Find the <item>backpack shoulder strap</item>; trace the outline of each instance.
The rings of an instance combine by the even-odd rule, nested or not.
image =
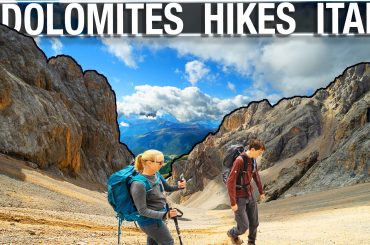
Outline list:
[[[243,182],[244,177],[247,172],[248,164],[249,160],[247,156],[244,154],[239,155],[242,157],[243,161],[243,169],[241,173],[239,173],[239,174],[236,187],[239,189],[244,189],[248,186],[246,185],[244,185]]]
[[[162,175],[158,172],[156,172],[156,178],[157,176],[156,183],[156,184],[160,182],[159,181],[163,182],[167,182],[166,181]]]
[[[249,160],[248,162],[248,158],[245,154],[241,154],[241,156],[243,160],[243,172],[246,172],[247,170],[248,164]]]
[[[162,175],[158,172],[156,172],[157,179],[156,180],[155,185],[158,184],[160,185],[161,192],[165,191],[164,190],[164,188],[163,183],[166,182],[166,181]]]
[[[149,180],[145,177],[139,174],[138,174],[134,176],[133,176],[130,181],[130,184],[135,181],[137,181],[141,182],[144,186],[146,191],[147,191],[153,188],[152,185],[151,185]]]

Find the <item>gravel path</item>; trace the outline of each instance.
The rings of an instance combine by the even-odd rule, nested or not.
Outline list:
[[[117,221],[113,211],[106,200],[106,193],[87,189],[70,183],[75,181],[56,177],[38,170],[25,166],[25,163],[0,154],[0,244],[117,244]],[[319,244],[366,245],[370,244],[370,183],[288,198],[259,205],[260,215],[260,224],[258,232],[258,244],[265,245],[298,245]],[[184,219],[179,221],[184,244],[202,245],[207,244],[230,244],[225,232],[234,224],[232,211],[228,210],[208,210],[180,207],[185,214]],[[145,244],[146,239],[142,232],[131,223],[124,223],[122,230],[122,236],[123,244]],[[178,242],[174,224],[170,221],[169,226],[176,243]],[[241,237],[246,240],[247,235]]]

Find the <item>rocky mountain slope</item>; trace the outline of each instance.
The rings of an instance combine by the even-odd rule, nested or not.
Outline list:
[[[117,117],[115,95],[105,77],[94,71],[83,71],[79,65],[70,57],[60,56],[47,60],[44,54],[35,44],[34,39],[22,35],[4,26],[0,26],[0,152],[35,163],[34,168],[46,169],[61,175],[73,176],[86,180],[105,184],[107,176],[132,160],[132,155],[125,145],[119,143],[119,131],[116,119]]]
[[[346,69],[343,74],[335,79],[327,88],[318,90],[312,97],[298,97],[283,99],[273,106],[267,101],[254,102],[227,115],[224,119],[217,133],[208,137],[191,151],[187,160],[179,160],[174,163],[174,179],[182,172],[189,181],[187,191],[184,195],[188,195],[203,190],[210,181],[219,181],[224,153],[228,146],[237,143],[247,143],[250,139],[259,138],[265,142],[267,149],[259,165],[269,200],[275,199],[285,195],[293,195],[370,181],[370,163],[370,63],[356,65]]]

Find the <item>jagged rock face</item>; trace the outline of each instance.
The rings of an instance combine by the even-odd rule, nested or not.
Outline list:
[[[115,96],[105,77],[94,71],[83,72],[81,68],[72,58],[61,56],[47,60],[43,53],[37,48],[32,38],[26,37],[0,25],[0,132],[0,151],[6,154],[10,154],[33,162],[43,169],[50,169],[91,181],[105,184],[107,177],[113,172],[121,168],[132,160],[132,156],[125,145],[119,143],[119,130],[116,121],[116,111]]]
[[[267,194],[273,199],[281,195],[313,191],[367,181],[369,181],[370,167],[370,125],[369,120],[370,96],[370,64],[361,64],[348,69],[325,89],[318,90],[312,98],[297,97],[282,100],[276,106],[271,106],[267,101],[253,102],[247,107],[239,109],[225,117],[219,131],[214,135],[210,135],[190,152],[188,160],[174,163],[174,179],[182,171],[187,179],[190,179],[187,195],[203,189],[206,183],[221,174],[223,156],[228,146],[238,143],[243,143],[247,145],[250,139],[258,138],[264,141],[267,149],[259,165],[261,170],[268,171],[283,162],[291,162],[289,169],[284,169],[282,174],[290,178],[266,180],[267,184],[274,183],[278,186],[267,188]],[[298,166],[300,161],[304,161],[305,158],[310,164]],[[314,161],[308,160],[312,154],[317,155]]]
[[[319,155],[317,151],[310,153],[310,155],[304,159],[300,160],[296,160],[294,165],[289,168],[283,168],[280,172],[276,180],[273,181],[265,187],[265,191],[269,194],[268,200],[274,200],[280,196],[305,175],[308,170],[317,162],[318,155]]]

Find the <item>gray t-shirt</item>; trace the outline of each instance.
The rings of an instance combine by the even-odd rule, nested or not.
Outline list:
[[[173,186],[169,185],[166,181],[160,182],[159,180],[159,184],[155,184],[157,177],[156,175],[151,176],[141,175],[147,178],[153,187],[152,189],[147,192],[145,188],[144,184],[138,181],[134,181],[131,185],[130,190],[134,203],[140,215],[151,218],[160,219],[163,217],[166,212],[161,210],[165,207],[166,203],[166,199],[164,194],[161,190],[160,184],[163,184],[163,188],[167,192],[172,192],[178,190],[178,186]]]

